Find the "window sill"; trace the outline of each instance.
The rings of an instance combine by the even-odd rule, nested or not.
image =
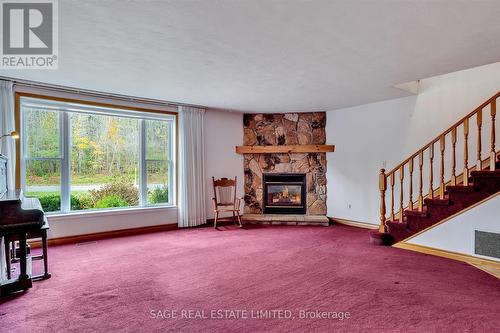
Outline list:
[[[116,216],[123,215],[136,214],[147,213],[155,211],[170,211],[174,210],[177,211],[177,206],[153,206],[149,207],[135,207],[116,209],[97,210],[81,211],[66,213],[46,213],[46,216],[51,220],[63,220],[67,219],[84,217],[107,216]]]

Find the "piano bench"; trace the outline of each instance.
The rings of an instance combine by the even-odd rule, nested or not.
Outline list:
[[[27,239],[41,238],[42,242],[42,254],[34,256],[31,256],[32,260],[43,260],[44,264],[44,273],[32,276],[33,281],[41,280],[50,278],[51,276],[48,270],[48,252],[47,231],[49,227],[47,222],[45,222],[41,229],[34,231],[30,231],[27,235]],[[5,241],[5,248],[7,268],[7,276],[10,280],[11,276],[11,263],[15,263],[19,261],[17,253],[21,252],[17,248],[14,252],[15,246],[15,242],[20,240],[17,235],[7,235]]]

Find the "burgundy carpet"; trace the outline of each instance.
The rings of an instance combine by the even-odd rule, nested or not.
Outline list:
[[[285,331],[292,332],[362,331],[383,332],[497,332],[500,326],[500,280],[464,263],[393,248],[369,245],[367,230],[341,226],[327,227],[257,226],[240,229],[230,226],[216,232],[211,228],[182,230],[106,240],[84,244],[53,247],[49,249],[53,277],[49,280],[35,283],[33,288],[26,293],[2,300],[0,304],[0,331],[19,332],[43,331],[48,332],[116,331],[233,332]],[[318,316],[315,311],[325,311],[320,315],[331,318],[300,318],[302,311],[313,311],[308,314]],[[342,320],[335,318],[345,312],[349,312],[349,317]],[[158,313],[165,315],[178,315],[175,319],[161,318]]]

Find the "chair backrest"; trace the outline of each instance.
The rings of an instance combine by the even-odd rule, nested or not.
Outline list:
[[[214,192],[214,196],[216,204],[221,205],[233,205],[236,200],[236,192],[237,176],[233,179],[223,178],[215,180],[212,176]]]

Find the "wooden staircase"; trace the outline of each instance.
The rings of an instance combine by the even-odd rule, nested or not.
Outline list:
[[[388,245],[401,241],[411,236],[467,209],[477,204],[500,191],[500,154],[495,149],[496,138],[495,134],[496,108],[497,100],[500,96],[499,92],[397,166],[387,174],[383,168],[379,174],[380,206],[380,225],[379,230],[370,232],[370,238],[373,243]],[[462,172],[457,175],[457,140],[463,150],[463,162],[461,166]],[[469,166],[469,148],[473,144],[476,148],[475,165]],[[483,160],[482,141],[488,135],[489,143],[487,157]],[[471,141],[470,137],[469,123],[475,120],[477,132]],[[482,129],[484,112],[489,116],[488,123],[489,130],[486,134]],[[440,164],[434,166],[434,158],[435,146],[439,146]],[[390,206],[388,214],[386,207],[386,192],[389,192],[389,198]],[[439,166],[439,178],[434,179],[435,167]],[[414,194],[414,178],[417,178],[418,187]],[[458,132],[461,132],[462,140],[458,141]],[[452,149],[446,150],[446,142]]]

